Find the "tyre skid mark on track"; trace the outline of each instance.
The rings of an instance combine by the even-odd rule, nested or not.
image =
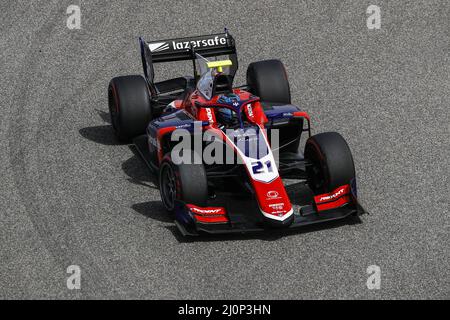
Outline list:
[[[24,130],[31,131],[30,121],[27,119],[25,107],[29,100],[28,82],[23,82],[16,90],[14,97],[17,106],[10,117],[11,124],[7,135],[15,140],[9,139],[9,153],[10,165],[14,174],[13,180],[17,191],[25,207],[26,213],[36,231],[51,257],[61,267],[61,274],[65,274],[66,267],[79,261],[89,261],[89,266],[83,270],[83,281],[90,284],[82,288],[84,296],[104,296],[113,290],[98,291],[106,287],[112,288],[108,279],[102,276],[103,272],[95,265],[95,258],[86,246],[84,246],[76,239],[70,238],[71,253],[63,248],[59,238],[53,236],[51,231],[52,217],[47,216],[46,213],[41,214],[36,195],[36,191],[39,187],[33,187],[32,177],[27,165],[26,160],[35,149],[29,148],[35,144],[28,142],[24,134]],[[48,36],[57,26],[54,20],[50,19],[35,32],[35,36],[30,46],[34,47],[36,45],[43,46]],[[18,74],[29,74],[33,75],[39,65],[39,61],[34,61],[34,52],[30,51],[25,57],[25,63]],[[59,7],[55,6],[49,15],[58,17]],[[39,139],[40,129],[35,137]],[[61,282],[61,287],[65,287],[65,282]]]

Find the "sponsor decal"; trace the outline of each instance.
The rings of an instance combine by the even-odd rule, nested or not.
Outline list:
[[[226,45],[228,39],[224,36],[215,36],[215,37],[203,39],[183,41],[176,41],[167,42],[149,43],[149,48],[152,53],[162,52],[170,49],[174,51],[184,50],[188,50],[191,48],[202,48]]]
[[[214,38],[185,41],[172,41],[172,46],[173,50],[186,50],[191,48],[198,48],[216,46],[221,45],[225,45],[227,41],[225,37],[223,37],[215,36]]]
[[[193,216],[196,221],[202,223],[224,223],[228,222],[228,217],[227,219],[225,208],[221,207],[209,207],[203,208],[188,204],[187,207],[189,208],[190,212],[194,214]]]
[[[185,124],[176,126],[177,129],[180,129],[190,127],[193,125],[189,123]]]
[[[188,205],[188,207],[193,213],[207,215],[222,215],[225,213],[223,208],[219,207],[220,208],[202,208],[191,205]]]
[[[284,203],[276,203],[274,204],[269,204],[269,207],[273,209],[273,210],[277,210],[277,212],[273,212],[273,213],[277,213],[282,212],[284,211],[280,211],[284,209]]]
[[[153,43],[149,44],[149,48],[152,53],[155,52],[159,52],[164,51],[169,49],[169,44],[166,42],[159,42],[157,43]]]
[[[345,187],[341,187],[341,188],[337,190],[337,191],[332,194],[327,195],[319,197],[319,202],[323,202],[332,201],[332,200],[337,198],[345,193],[346,189]]]
[[[221,212],[221,209],[205,209],[191,208],[191,209],[194,213],[209,214],[217,214]]]
[[[277,191],[273,190],[267,192],[267,197],[273,199],[279,198],[279,193]]]
[[[214,122],[213,116],[211,108],[206,108],[207,117],[209,122],[212,123]]]
[[[324,194],[316,196],[314,198],[318,211],[322,211],[331,209],[338,208],[350,202],[351,201],[349,193],[350,191],[350,185],[345,185],[336,189],[332,192],[328,194]]]
[[[248,116],[252,118],[253,118],[254,114],[253,115],[253,110],[251,104],[247,104],[247,108]]]

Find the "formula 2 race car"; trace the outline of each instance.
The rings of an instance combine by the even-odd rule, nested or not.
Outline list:
[[[269,60],[251,63],[247,70],[247,85],[232,86],[238,66],[235,41],[226,29],[224,33],[187,38],[146,42],[143,38],[139,38],[144,74],[112,78],[108,89],[109,107],[113,127],[118,139],[124,142],[133,142],[146,164],[158,178],[161,200],[167,210],[172,213],[176,224],[183,235],[198,235],[202,233],[225,233],[259,231],[275,228],[293,228],[358,215],[364,211],[357,201],[354,163],[349,147],[341,135],[332,131],[311,136],[310,116],[292,103],[286,70],[280,60]],[[194,75],[155,82],[153,63],[192,60]],[[308,136],[303,152],[299,151],[301,136],[305,131]]]

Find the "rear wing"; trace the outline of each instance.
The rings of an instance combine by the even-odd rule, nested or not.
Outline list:
[[[194,75],[195,73],[195,52],[205,57],[228,55],[233,63],[233,76],[237,70],[237,62],[235,42],[228,30],[223,33],[215,34],[191,37],[162,40],[147,42],[141,37],[139,38],[144,74],[152,92],[154,88],[154,74],[153,63],[168,62],[188,60],[192,60],[194,65]]]

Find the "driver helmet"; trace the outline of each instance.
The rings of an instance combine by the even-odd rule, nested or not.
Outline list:
[[[231,110],[232,109],[222,107],[224,108],[218,108],[217,113],[219,120],[225,124],[231,125],[237,122],[237,117],[236,113]]]

